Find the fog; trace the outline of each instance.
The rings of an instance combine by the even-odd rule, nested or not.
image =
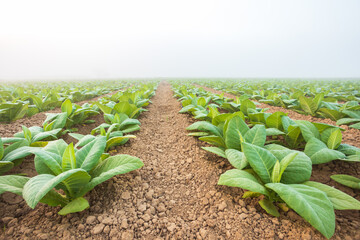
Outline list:
[[[19,1],[13,0],[0,2],[0,79],[5,82],[14,79],[71,79],[169,77],[266,77],[270,78],[285,77],[317,78],[326,77],[336,78],[360,77],[360,1],[308,0],[270,0],[232,1],[190,0],[174,1],[164,0],[142,1],[138,0],[126,1],[45,1]]]

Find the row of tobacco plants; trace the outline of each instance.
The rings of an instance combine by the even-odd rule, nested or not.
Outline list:
[[[129,86],[129,81],[102,81],[102,83],[96,82],[86,82],[56,82],[22,83],[20,88],[18,84],[6,84],[0,86],[0,122],[10,122],[25,117],[29,117],[39,112],[47,111],[61,106],[63,102],[68,99],[73,103],[86,100],[118,90],[127,86]]]
[[[294,81],[284,80],[262,80],[222,81],[214,80],[210,81],[206,80],[195,81],[199,84],[236,95],[243,99],[247,98],[256,100],[259,102],[271,105],[290,109],[299,113],[321,118],[327,118],[335,121],[337,125],[349,125],[350,128],[360,129],[360,86],[358,80],[328,81],[330,80],[315,80],[311,81],[307,80],[298,80]]]
[[[0,194],[4,192],[11,192],[22,196],[30,208],[35,208],[39,202],[52,206],[62,206],[58,213],[62,215],[82,211],[90,206],[84,195],[97,185],[119,174],[123,174],[142,167],[143,163],[140,159],[126,154],[110,155],[111,149],[117,146],[122,145],[136,136],[129,134],[140,129],[140,123],[137,119],[144,109],[150,102],[150,98],[155,94],[157,82],[151,82],[147,84],[139,84],[124,91],[120,91],[113,95],[104,97],[92,103],[86,103],[80,106],[67,99],[61,104],[61,113],[48,113],[47,117],[42,126],[23,127],[23,131],[15,134],[12,138],[0,138],[0,188]],[[9,170],[22,162],[24,158],[35,154],[34,165],[38,175],[31,178],[19,175],[3,175]],[[89,118],[103,112],[104,122],[95,128],[87,135],[75,133],[77,125],[92,122]],[[68,134],[77,140],[76,144],[72,143],[68,144],[61,138],[64,134]]]
[[[280,216],[279,209],[286,211],[290,208],[295,211],[326,237],[330,238],[335,232],[335,215],[334,210],[347,210],[351,209],[360,210],[360,202],[341,191],[330,186],[318,182],[310,181],[313,164],[321,164],[336,160],[359,162],[360,149],[342,143],[342,128],[322,123],[315,123],[307,121],[293,120],[283,112],[267,113],[250,100],[238,98],[234,100],[208,92],[190,85],[181,85],[177,81],[172,82],[175,95],[181,102],[182,108],[179,113],[188,113],[198,120],[186,129],[192,132],[188,135],[199,137],[199,139],[213,145],[212,147],[203,147],[203,149],[227,159],[234,168],[221,175],[218,184],[241,188],[247,190],[242,197],[255,197],[259,199],[260,206],[268,213],[276,217]],[[356,184],[358,188],[360,180],[350,181],[355,177],[340,175],[331,177],[346,185]]]

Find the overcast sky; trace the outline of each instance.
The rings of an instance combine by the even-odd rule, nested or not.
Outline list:
[[[360,0],[250,0],[246,1],[230,0],[215,1],[209,0],[145,0],[111,1],[69,0],[53,1],[5,0],[0,2],[0,79],[108,78],[149,77],[334,77],[360,77]]]

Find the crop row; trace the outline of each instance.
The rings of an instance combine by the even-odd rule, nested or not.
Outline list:
[[[79,82],[43,83],[32,84],[26,83],[21,88],[17,85],[4,85],[0,86],[0,122],[10,122],[24,117],[25,116],[31,116],[37,113],[53,109],[61,106],[62,102],[67,99],[74,103],[77,102],[93,98],[125,87],[129,85],[129,82],[121,81],[106,81],[101,83],[95,82]]]
[[[30,178],[25,176],[15,175],[6,175],[0,176],[0,194],[7,191],[17,194],[23,197],[29,207],[34,208],[39,202],[54,206],[62,206],[59,214],[63,215],[84,210],[89,207],[89,203],[83,196],[97,185],[119,174],[123,174],[142,167],[144,162],[133,156],[123,154],[110,156],[111,149],[117,146],[125,144],[130,138],[134,139],[135,135],[124,135],[140,129],[140,123],[137,119],[141,112],[146,111],[145,107],[150,103],[150,98],[155,94],[156,82],[130,88],[123,92],[119,92],[109,97],[104,97],[91,104],[87,103],[81,106],[74,104],[68,99],[61,104],[61,113],[49,114],[42,127],[36,126],[27,128],[23,126],[23,131],[10,138],[1,138],[0,143],[0,175],[9,170],[15,165],[20,164],[26,156],[35,155],[34,166],[38,175]],[[90,134],[84,135],[69,132],[73,126],[86,123],[89,117],[103,112],[105,122],[93,129]],[[76,144],[72,143],[68,144],[60,137],[66,133],[78,140]]]
[[[278,208],[286,211],[290,208],[295,211],[326,237],[330,238],[335,232],[335,215],[334,210],[346,210],[351,209],[360,210],[360,202],[339,190],[332,187],[318,182],[310,181],[313,164],[319,164],[339,159],[345,161],[359,162],[360,149],[346,144],[342,144],[341,128],[323,123],[314,123],[307,121],[292,120],[284,112],[278,112],[271,114],[264,112],[264,109],[257,108],[255,103],[247,99],[236,98],[235,102],[220,95],[210,93],[190,85],[181,85],[176,81],[172,83],[175,95],[181,102],[183,107],[180,113],[189,113],[198,121],[189,126],[187,130],[192,131],[189,135],[199,137],[199,139],[215,146],[202,148],[227,159],[235,169],[230,170],[221,175],[218,184],[241,188],[247,190],[242,197],[258,197],[260,205],[266,212],[274,216],[280,216]],[[344,176],[335,176],[340,182],[344,182]]]
[[[306,81],[296,81],[296,82],[276,80],[276,81],[226,81],[213,81],[195,81],[199,84],[236,95],[243,99],[247,98],[256,100],[259,102],[292,110],[302,114],[309,115],[321,118],[327,118],[336,121],[336,125],[348,125],[352,128],[360,129],[360,87],[356,80],[343,82],[315,81],[310,82]]]

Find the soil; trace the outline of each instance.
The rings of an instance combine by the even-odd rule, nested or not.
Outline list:
[[[280,111],[288,114],[289,117],[294,120],[305,120],[313,122],[319,122],[337,126],[335,121],[328,119],[314,117],[310,115],[306,115],[298,113],[290,109],[286,109],[281,107],[273,106],[264,103],[260,103],[256,101],[252,100],[253,101],[259,103],[258,108],[269,109],[265,112],[272,113]],[[360,148],[360,130],[352,128],[348,128],[350,127],[346,125],[342,125],[338,127],[340,127],[345,129],[346,130],[342,132],[343,142]],[[205,87],[200,85],[194,84],[195,86],[203,88],[204,90],[219,94],[223,93],[223,91],[219,91],[212,88]],[[235,99],[236,97],[235,95],[224,92],[224,96]]]
[[[58,208],[53,208],[40,204],[34,209],[30,209],[21,198],[9,193],[0,195],[0,224],[3,228],[0,239],[171,239],[326,239],[304,220],[292,211],[286,213],[282,212],[279,218],[270,217],[257,203],[257,199],[241,199],[244,190],[217,185],[218,177],[231,167],[226,160],[200,149],[207,144],[189,135],[185,128],[195,121],[189,115],[178,113],[182,105],[174,98],[169,83],[161,82],[147,112],[142,113],[139,119],[141,123],[141,130],[135,133],[137,137],[126,144],[115,149],[112,154],[128,154],[139,157],[145,164],[143,168],[114,178],[98,186],[86,195],[91,207],[83,212],[64,216],[57,215]],[[360,239],[360,211],[336,211],[337,223],[334,239]],[[328,175],[323,175],[319,168],[315,173],[322,183],[329,181]],[[79,126],[79,132],[90,131],[92,126]],[[331,171],[336,169],[335,163],[325,164]],[[360,192],[347,189],[348,194],[359,196]],[[96,126],[104,120],[96,118]],[[346,171],[351,169],[344,167]]]

